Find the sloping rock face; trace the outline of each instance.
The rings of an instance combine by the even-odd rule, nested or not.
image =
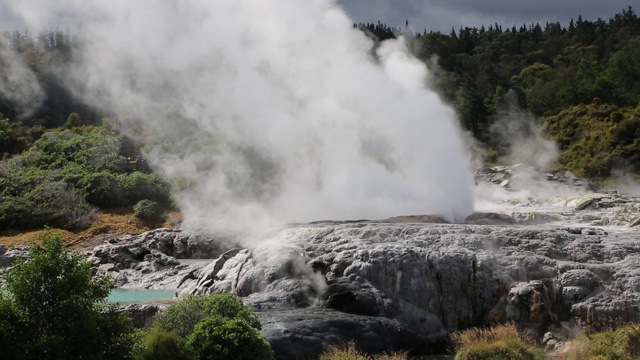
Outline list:
[[[540,336],[565,322],[598,329],[619,322],[640,321],[640,227],[594,227],[583,224],[531,226],[516,225],[507,215],[474,214],[463,224],[384,222],[322,223],[292,226],[249,241],[257,246],[246,248],[230,245],[227,238],[199,235],[177,230],[158,230],[140,235],[112,238],[87,253],[97,276],[108,275],[122,288],[175,289],[180,296],[229,291],[240,296],[257,311],[263,324],[263,332],[281,359],[311,358],[330,345],[356,341],[363,350],[371,352],[406,350],[421,353],[440,350],[449,332],[468,327],[515,321]],[[24,249],[1,248],[0,263],[10,266],[15,259],[27,256]],[[157,308],[134,308],[138,327],[149,323]],[[195,254],[209,259],[186,259]]]
[[[292,227],[266,237],[252,250],[237,250],[226,254],[182,283],[180,294],[230,291],[244,297],[260,314],[264,324],[264,334],[280,349],[281,358],[312,356],[322,346],[356,339],[366,351],[395,350],[399,347],[425,351],[438,348],[448,332],[468,327],[515,321],[541,335],[561,322],[575,321],[591,327],[608,326],[611,321],[640,321],[640,245],[637,241],[639,233],[631,229],[609,230],[519,226],[432,224],[396,224],[367,222],[350,224],[328,224]],[[358,330],[348,334],[336,329],[353,327],[353,323],[370,324],[372,320],[380,322],[370,326],[379,330],[378,336],[390,341],[384,343],[358,338]],[[393,321],[398,337],[391,336],[388,320]]]
[[[93,249],[86,252],[88,259],[93,265],[94,275],[97,277],[108,276],[112,278],[116,286],[122,288],[149,289],[177,289],[183,280],[191,277],[192,273],[206,265],[207,261],[196,261],[216,258],[226,251],[231,243],[227,237],[221,236],[217,237],[171,229],[158,229],[136,236],[128,235],[107,239],[104,244],[97,246]],[[188,261],[178,259],[190,259]]]

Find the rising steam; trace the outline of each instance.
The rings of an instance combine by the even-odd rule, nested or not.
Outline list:
[[[30,115],[45,97],[35,75],[24,63],[18,55],[11,51],[5,40],[0,35],[0,95],[11,103],[17,111],[19,117],[24,117]]]
[[[324,219],[380,218],[405,214],[439,214],[450,220],[462,219],[473,210],[469,165],[453,112],[426,86],[427,68],[409,54],[403,39],[385,42],[371,55],[373,44],[332,1],[250,0],[187,1],[157,0],[90,2],[71,0],[48,2],[15,0],[12,7],[35,32],[62,21],[83,43],[74,72],[78,77],[67,79],[70,89],[90,103],[134,121],[138,132],[149,146],[149,159],[157,168],[186,186],[176,196],[187,223],[219,228]],[[134,128],[131,121],[118,124],[122,132]]]

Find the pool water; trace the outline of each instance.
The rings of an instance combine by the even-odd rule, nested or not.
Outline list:
[[[163,290],[131,289],[113,289],[107,299],[107,302],[112,303],[126,303],[143,302],[159,300],[169,300],[175,298],[175,290]]]

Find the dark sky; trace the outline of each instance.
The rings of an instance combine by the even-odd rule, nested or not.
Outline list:
[[[477,27],[483,25],[487,26],[496,23],[504,27],[520,26],[524,24],[539,23],[543,26],[547,22],[554,22],[559,21],[563,27],[567,26],[571,18],[576,19],[580,15],[586,20],[594,20],[601,18],[607,20],[636,2],[637,0],[436,0],[336,0],[346,10],[355,22],[375,22],[379,20],[390,26],[403,26],[407,19],[411,28],[415,31],[428,30],[439,31],[448,34],[452,28],[458,29],[462,26]],[[640,6],[635,6],[634,11],[638,13]]]
[[[402,26],[408,20],[413,31],[439,31],[448,34],[452,28],[458,30],[460,26],[479,27],[483,25],[487,26],[497,23],[504,27],[518,26],[539,22],[543,27],[546,22],[560,22],[563,27],[567,26],[571,18],[576,19],[580,14],[584,19],[595,20],[600,17],[607,20],[639,0],[443,0],[335,0],[350,16],[356,22],[375,22],[380,21],[394,27]],[[24,28],[27,24],[11,9],[15,4],[19,4],[21,0],[0,0],[0,29],[11,30]],[[640,11],[640,3],[633,8],[636,12]]]

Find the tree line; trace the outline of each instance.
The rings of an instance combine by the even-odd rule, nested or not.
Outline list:
[[[559,165],[580,175],[595,178],[606,178],[617,168],[625,168],[636,173],[640,170],[640,160],[635,154],[640,148],[635,140],[640,134],[640,20],[630,6],[607,21],[600,19],[589,21],[579,17],[564,27],[559,23],[531,24],[508,28],[495,24],[488,27],[452,29],[450,34],[435,32],[421,34],[416,40],[419,44],[418,57],[426,62],[436,60],[440,69],[436,78],[436,86],[443,98],[455,106],[462,125],[498,156],[508,155],[500,137],[496,135],[494,126],[503,112],[515,106],[526,110],[541,122],[551,137],[559,143],[561,154]],[[587,158],[598,159],[599,166],[590,166]],[[584,138],[600,140],[579,143]]]
[[[479,27],[462,27],[447,34],[426,31],[414,35],[412,48],[418,58],[431,65],[437,92],[456,109],[461,125],[486,147],[489,162],[508,158],[509,146],[495,130],[501,116],[516,106],[532,114],[559,145],[562,152],[557,167],[573,171],[576,175],[602,179],[607,178],[616,168],[625,168],[637,174],[640,169],[640,159],[635,155],[640,149],[640,123],[638,105],[640,101],[640,20],[630,6],[608,19],[586,20],[579,17],[564,25],[556,22],[507,27],[497,24]],[[74,59],[82,45],[71,33],[57,29],[33,35],[29,30],[0,33],[0,53],[11,52],[32,72],[43,94],[41,104],[27,114],[0,90],[0,156],[6,159],[28,150],[48,130],[101,124],[105,116],[76,97],[64,86],[64,82],[74,70]],[[380,41],[401,35],[408,36],[408,26],[394,27],[379,22],[353,24]],[[9,81],[11,68],[6,57],[0,56],[0,80]]]

